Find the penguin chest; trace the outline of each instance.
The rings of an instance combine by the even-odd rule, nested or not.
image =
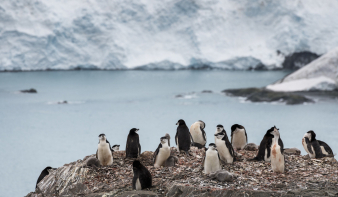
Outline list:
[[[138,190],[142,190],[141,184],[139,178],[137,178],[135,185],[135,189]]]
[[[243,149],[245,147],[246,143],[246,139],[245,130],[243,129],[237,129],[233,134],[232,138],[232,142],[233,148],[238,149]]]
[[[103,166],[106,165],[112,165],[113,163],[113,159],[111,151],[108,143],[102,144],[100,143],[98,146],[98,159]]]
[[[281,152],[281,148],[280,147],[277,143],[273,143],[272,145],[271,154],[271,163],[272,169],[274,172],[278,172],[283,173],[285,168],[284,167],[284,156]]]
[[[218,139],[217,138],[216,143],[217,149],[219,153],[221,160],[222,160],[227,163],[232,163],[233,161],[233,157],[232,157],[228,148],[225,143],[225,141]]]
[[[305,139],[306,138],[302,138],[302,143],[303,147],[308,154],[309,154],[310,158],[315,158],[316,154],[315,156],[315,152],[312,145],[309,147],[311,147],[311,151],[314,153],[312,155],[308,149],[307,143]]]
[[[209,151],[209,149],[206,153],[206,155],[204,163],[204,172],[207,174],[217,171],[221,169],[220,164],[220,162],[218,156],[218,152],[216,151]]]
[[[201,130],[199,125],[192,125],[191,129],[190,127],[190,132],[193,139],[195,143],[198,143],[202,145],[205,145],[206,142],[205,142],[202,131]]]
[[[158,154],[157,154],[155,162],[154,167],[157,167],[164,166],[166,160],[169,158],[170,154],[170,148],[167,146],[162,146],[164,147],[160,148]]]

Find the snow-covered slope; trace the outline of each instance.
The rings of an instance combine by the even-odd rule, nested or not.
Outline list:
[[[209,65],[207,66],[230,69],[245,69],[257,66],[265,65],[271,68],[280,66],[284,58],[275,52],[280,50],[284,55],[299,51],[310,51],[318,54],[322,54],[338,45],[338,1],[328,0],[319,1],[315,0],[215,0],[163,0],[159,1],[147,0],[36,0],[2,0],[0,6],[0,70],[70,69],[79,67],[88,68],[116,69],[133,68],[142,66],[142,69],[162,67],[166,69],[172,69]]]
[[[296,71],[282,79],[283,80],[278,81],[274,84],[267,86],[267,90],[268,89],[275,91],[297,91],[320,90],[332,90],[338,88],[338,47],[337,47],[326,54],[315,60],[304,67]]]

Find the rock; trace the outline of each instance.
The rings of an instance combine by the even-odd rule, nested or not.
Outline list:
[[[250,151],[254,151],[258,150],[259,147],[254,143],[250,143],[246,144],[246,146],[244,148],[244,150]]]
[[[25,93],[37,93],[37,90],[33,88],[25,90],[21,90],[20,92]]]
[[[298,69],[306,65],[319,57],[321,57],[320,56],[314,53],[306,51],[302,52],[298,52],[294,53],[291,55],[286,56],[284,61],[282,64],[284,69]]]
[[[284,154],[289,155],[300,155],[301,153],[302,152],[298,149],[296,148],[287,148],[285,149],[284,150]]]
[[[213,91],[209,90],[204,90],[200,93],[213,93]]]
[[[67,104],[69,103],[65,100],[63,101],[59,101],[58,104]]]
[[[218,171],[217,171],[213,173],[212,172],[209,176],[213,179],[217,179],[218,181],[225,182],[223,181],[229,182],[233,181],[235,177],[234,174],[227,172],[229,171],[220,170]]]

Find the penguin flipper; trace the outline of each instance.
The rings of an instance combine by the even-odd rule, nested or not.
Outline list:
[[[140,156],[141,152],[141,146],[139,142],[138,147],[138,156]]]
[[[98,160],[98,149],[96,153],[96,157]]]
[[[233,158],[233,162],[235,159],[235,155],[234,150],[232,144],[228,141],[224,142],[226,143],[226,147],[228,148],[230,154]]]
[[[204,138],[205,142],[207,141],[206,138],[206,134],[203,128],[201,126],[200,129],[202,132],[203,140]]]
[[[269,138],[268,139],[266,144],[267,154],[267,158],[269,158],[271,153],[272,139],[272,137],[271,137]]]
[[[311,155],[312,153],[313,155],[312,147],[311,146],[312,144],[307,137],[305,137],[305,141],[307,145],[307,148]]]
[[[284,146],[282,141],[280,137],[279,136],[278,144],[281,148],[281,152],[283,155],[284,150]]]
[[[245,135],[246,139],[246,143],[248,143],[248,139],[246,129],[244,128]]]
[[[153,166],[156,162],[156,159],[159,152],[159,149],[162,148],[162,144],[160,143],[158,147],[153,154]]]
[[[108,140],[106,138],[106,143],[108,143],[109,145],[109,149],[110,147],[111,152],[115,152],[114,151],[112,148]]]
[[[129,155],[129,146],[128,146],[130,142],[130,138],[128,134],[128,136],[126,146],[126,150],[125,148],[126,153],[126,157],[130,156]]]

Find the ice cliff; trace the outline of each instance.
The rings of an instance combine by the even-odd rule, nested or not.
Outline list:
[[[326,54],[315,60],[309,64],[287,76],[281,80],[278,81],[274,84],[267,86],[267,89],[275,91],[283,91],[287,92],[294,91],[302,91],[321,90],[328,91],[338,89],[338,47],[337,47]]]
[[[323,54],[338,45],[338,1],[296,0],[292,1],[254,0],[166,0],[159,1],[145,0],[116,0],[112,1],[94,0],[34,0],[30,1],[22,0],[2,0],[0,6],[0,70],[32,70],[85,68],[90,69],[124,69],[128,68],[151,69],[219,68],[228,69],[248,69],[266,67],[270,69],[280,67],[285,55],[302,51],[310,51],[317,54]]]

